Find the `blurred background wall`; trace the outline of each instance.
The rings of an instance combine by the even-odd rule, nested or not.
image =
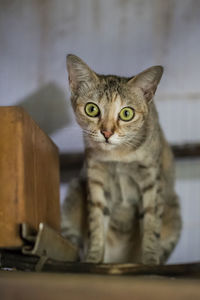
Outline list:
[[[66,67],[66,53],[73,53],[79,56],[84,60],[97,72],[131,76],[152,65],[161,64],[165,66],[165,72],[157,92],[155,99],[160,116],[160,121],[168,139],[171,143],[200,142],[200,0],[0,0],[0,105],[22,105],[51,137],[59,147],[61,152],[78,151],[83,149],[81,131],[74,121],[74,117],[70,106]],[[200,160],[177,161],[177,191],[181,199],[181,204],[184,221],[184,228],[179,244],[169,262],[183,262],[200,260]],[[66,185],[61,185],[61,199],[66,194]]]

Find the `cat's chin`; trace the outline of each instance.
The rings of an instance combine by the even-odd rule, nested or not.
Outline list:
[[[109,142],[100,142],[99,144],[98,142],[98,147],[103,150],[107,150],[108,151],[113,149],[117,147],[118,145],[119,147],[119,145]]]
[[[96,140],[87,139],[87,144],[90,145],[91,148],[102,150],[109,151],[115,148],[120,147],[120,144],[119,143],[115,143],[112,141],[108,141],[107,143],[104,139],[104,142],[101,138],[101,140],[96,139]]]

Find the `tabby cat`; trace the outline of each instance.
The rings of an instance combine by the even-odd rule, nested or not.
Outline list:
[[[84,248],[81,260],[86,262],[99,263],[121,263],[132,262],[152,265],[164,263],[176,245],[180,235],[181,225],[179,202],[174,189],[174,166],[172,153],[160,127],[157,112],[153,101],[153,97],[163,72],[163,66],[153,66],[135,76],[129,78],[112,75],[100,75],[91,70],[81,59],[71,53],[67,58],[67,65],[72,105],[77,120],[83,131],[85,147],[85,160],[84,167],[79,176],[70,183],[68,196],[64,203],[62,213],[62,234],[80,249]]]

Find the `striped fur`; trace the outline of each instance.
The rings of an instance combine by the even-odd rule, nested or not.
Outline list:
[[[85,165],[79,177],[70,184],[69,193],[62,210],[62,234],[83,250],[82,260],[89,262],[121,263],[130,262],[149,264],[159,264],[165,262],[176,245],[180,235],[181,227],[181,219],[178,198],[174,190],[174,166],[172,153],[161,130],[156,109],[152,99],[163,72],[162,67],[158,66],[152,67],[131,78],[127,78],[110,75],[105,76],[96,74],[80,59],[73,55],[69,55],[67,61],[71,94],[71,99],[77,121],[83,129],[85,145]],[[99,106],[100,114],[97,118],[87,116],[84,109],[87,102],[92,102]],[[134,118],[128,122],[122,121],[119,117],[119,112],[124,107],[132,107],[135,112]],[[113,132],[107,141],[101,131]]]

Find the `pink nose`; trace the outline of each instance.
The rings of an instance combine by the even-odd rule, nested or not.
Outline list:
[[[113,132],[109,131],[106,131],[102,130],[101,132],[104,136],[106,139],[110,138],[111,135],[113,135]]]

